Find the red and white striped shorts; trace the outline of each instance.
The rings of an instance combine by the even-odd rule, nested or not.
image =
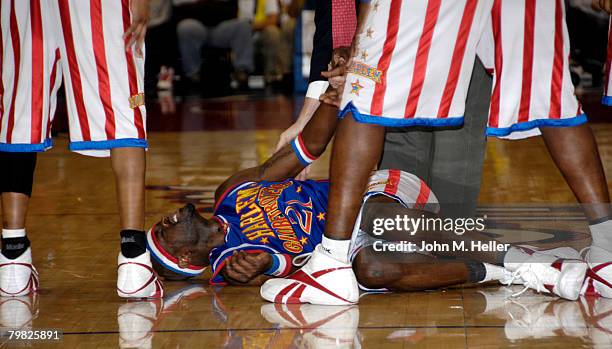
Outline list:
[[[539,134],[539,126],[573,126],[587,121],[575,96],[569,70],[569,40],[566,26],[563,0],[461,0],[453,1],[431,0],[391,0],[387,1],[372,1],[363,32],[357,35],[358,44],[352,66],[347,77],[342,103],[341,116],[349,112],[359,121],[387,126],[458,126],[462,124],[466,97],[476,54],[495,75],[487,134],[500,137],[519,138]]]
[[[354,118],[359,121],[387,126],[457,126],[462,124],[466,97],[476,54],[476,48],[490,13],[493,0],[454,0],[450,1],[434,0],[372,0],[362,32],[358,34],[355,56],[347,78],[342,101],[342,113],[352,112]]]
[[[513,139],[524,138],[540,134],[539,126],[562,127],[579,125],[587,121],[575,94],[569,68],[570,43],[565,18],[565,6],[563,0],[495,0],[490,18],[478,48],[478,54],[486,68],[493,73],[493,87],[489,115],[487,135]]]
[[[0,57],[1,72],[0,89],[2,100],[0,107],[0,151],[30,152],[43,151],[51,147],[50,131],[56,106],[56,93],[63,79],[66,91],[70,133],[70,150],[94,156],[107,156],[112,147],[147,147],[145,125],[146,115],[143,90],[144,58],[136,57],[132,49],[126,50],[123,35],[131,22],[128,0],[0,0],[0,23],[2,38]]]

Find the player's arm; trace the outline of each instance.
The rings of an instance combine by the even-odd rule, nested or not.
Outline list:
[[[337,123],[337,116],[338,108],[323,103],[317,110],[302,132],[291,142],[280,149],[270,158],[266,162],[259,166],[239,171],[220,185],[216,192],[215,198],[217,199],[229,188],[240,183],[250,181],[279,181],[293,177],[299,173],[305,167],[324,152],[335,131]]]
[[[220,273],[227,282],[233,285],[257,286],[262,284],[268,279],[276,277],[283,277],[291,273],[294,269],[291,256],[284,254],[272,254],[264,252],[256,253],[250,253],[243,251],[237,251],[228,259]]]

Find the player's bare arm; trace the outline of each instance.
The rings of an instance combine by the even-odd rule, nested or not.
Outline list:
[[[233,175],[220,185],[215,194],[215,199],[220,198],[223,193],[229,188],[239,183],[250,181],[280,181],[294,176],[301,172],[305,166],[300,162],[291,145],[287,144],[270,157],[266,162],[259,166],[240,171]],[[313,117],[304,128],[302,134],[302,139],[306,148],[310,154],[318,157],[324,152],[335,131],[337,122],[337,108],[327,105],[321,105],[315,113]]]

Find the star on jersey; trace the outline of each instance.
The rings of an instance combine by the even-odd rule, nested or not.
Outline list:
[[[366,50],[363,50],[361,54],[361,58],[364,60],[366,60],[368,56],[368,54]]]
[[[261,238],[260,242],[264,244],[268,244],[269,243],[268,238],[269,237],[265,237]]]
[[[359,79],[358,78],[355,82],[351,83],[351,85],[352,89],[350,93],[359,96],[359,94],[360,90],[365,86],[363,86],[359,83]]]
[[[325,219],[325,214],[324,212],[320,212],[317,216],[317,218],[320,222],[321,221]]]
[[[368,28],[366,32],[366,36],[369,38],[372,38],[373,36],[374,31],[371,27],[369,28]]]
[[[378,11],[378,9],[380,5],[378,1],[376,3],[375,1],[374,8],[373,6],[374,11]]]
[[[300,240],[300,242],[303,246],[304,245],[307,243],[308,239],[306,237],[302,237]]]
[[[302,190],[301,186],[298,186],[295,191],[297,192],[295,193],[300,193]]]

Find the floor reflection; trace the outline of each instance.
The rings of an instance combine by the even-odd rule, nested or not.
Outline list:
[[[392,348],[396,347],[439,348],[468,347],[472,348],[507,347],[544,347],[567,348],[583,347],[612,348],[612,299],[598,298],[583,298],[573,302],[529,292],[518,298],[511,297],[519,288],[502,287],[472,288],[426,293],[438,299],[446,293],[450,302],[460,295],[464,301],[462,306],[447,304],[449,312],[460,311],[464,316],[448,322],[443,318],[431,313],[421,293],[393,294],[362,297],[362,305],[346,306],[322,306],[306,304],[275,304],[250,301],[256,288],[244,288],[242,292],[227,288],[191,284],[167,295],[164,300],[122,303],[117,310],[117,320],[119,331],[119,347],[124,348],[140,348],[165,347],[171,334],[173,347],[190,347],[194,342],[224,348],[359,348],[363,347]],[[37,314],[35,299],[16,299],[0,304],[2,328],[23,327]],[[421,312],[409,311],[405,305],[415,299],[421,302]],[[378,321],[386,317],[394,321]]]

